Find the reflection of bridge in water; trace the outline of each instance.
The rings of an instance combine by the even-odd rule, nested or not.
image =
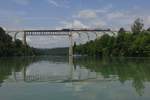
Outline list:
[[[13,74],[8,80],[8,81],[15,82],[23,82],[21,81],[28,82],[43,82],[58,83],[62,83],[79,82],[91,82],[108,81],[117,81],[118,79],[118,77],[114,75],[110,76],[109,78],[105,78],[104,76],[99,73],[90,71],[90,70],[83,67],[77,66],[75,70],[73,66],[72,68],[71,66],[70,71],[69,70],[66,74],[65,71],[62,74],[58,73],[52,75],[50,71],[50,73],[37,73],[39,72],[35,73],[29,73],[28,70],[29,69],[23,68],[22,72],[13,72]]]

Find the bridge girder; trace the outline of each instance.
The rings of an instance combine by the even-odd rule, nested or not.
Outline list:
[[[26,35],[33,36],[42,36],[53,35],[60,36],[58,35],[62,36],[60,35],[65,35],[65,36],[70,34],[68,33],[73,33],[71,34],[78,32],[107,32],[112,30],[108,29],[63,29],[61,30],[17,30],[7,31],[7,33],[17,32],[18,33],[22,32],[26,34]]]

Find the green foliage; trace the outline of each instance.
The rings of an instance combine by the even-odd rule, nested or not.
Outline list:
[[[14,41],[13,43],[12,38],[12,37],[5,33],[5,30],[4,32],[3,28],[0,27],[0,57],[4,57],[5,55],[5,57],[12,56],[22,56],[27,55],[25,56],[29,55],[33,55],[33,53],[32,49],[28,46],[23,45],[23,43],[19,40]]]
[[[63,47],[65,48],[60,48],[46,49],[40,49],[32,48],[33,51],[35,55],[50,55],[57,56],[60,55],[58,56],[62,55],[60,56],[70,55],[68,54],[69,48],[67,47]]]
[[[145,24],[142,24],[140,19],[137,19],[132,27],[132,32],[126,32],[124,28],[122,28],[118,31],[118,35],[116,36],[111,36],[107,34],[104,35],[100,38],[96,40],[88,42],[88,43],[81,45],[76,46],[75,49],[75,53],[80,54],[84,54],[92,56],[141,56],[146,56],[146,57],[150,56],[150,33],[149,29],[145,30],[143,30],[143,25]]]
[[[146,30],[149,32],[150,32],[150,27]]]
[[[119,32],[118,30],[118,35],[121,35],[125,33],[126,32],[124,28],[120,28]]]

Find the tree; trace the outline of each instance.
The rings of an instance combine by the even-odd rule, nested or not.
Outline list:
[[[22,41],[18,39],[16,40],[15,41],[15,45],[16,47],[21,48],[23,45]]]
[[[146,30],[149,32],[150,32],[150,27]]]
[[[10,49],[12,46],[12,37],[5,33],[4,29],[1,27],[0,28],[0,56],[7,56],[11,54],[11,49]]]
[[[75,47],[79,49],[75,49],[75,50],[84,51],[81,53],[89,55],[103,56],[135,56],[133,57],[142,56],[146,57],[150,56],[150,28],[149,28],[146,30],[143,29],[144,24],[143,24],[141,19],[136,19],[132,27],[132,32],[126,32],[124,28],[120,28],[120,29],[117,36],[110,36],[107,34],[102,35],[101,38],[95,40],[90,42],[85,43],[87,44],[83,44]]]
[[[12,37],[10,35],[6,34],[5,30],[1,27],[0,28],[0,57],[5,56],[5,57],[12,56],[24,56],[25,52],[26,52],[25,49],[25,48],[28,49],[28,54],[26,55],[33,55],[33,49],[31,49],[28,45],[26,48],[20,40],[16,40],[15,42],[12,41]]]
[[[118,32],[118,35],[124,34],[126,32],[124,28],[120,28]]]
[[[144,21],[139,18],[135,20],[133,25],[132,25],[131,29],[134,35],[140,34],[143,29],[144,25],[143,22]]]

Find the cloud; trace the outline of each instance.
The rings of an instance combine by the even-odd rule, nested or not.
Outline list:
[[[81,10],[75,15],[73,15],[74,20],[78,20],[76,19],[80,20],[81,23],[82,21],[82,25],[84,22],[84,26],[92,28],[101,28],[107,25],[107,22],[105,18],[107,13],[108,13],[110,9],[110,5],[109,7],[107,7],[100,9],[87,9]]]
[[[150,23],[150,16],[147,17],[145,23],[146,21],[149,25]]]
[[[109,5],[105,7],[100,9],[88,9],[80,10],[77,14],[77,15],[72,16],[76,18],[88,19],[92,19],[97,18],[98,14],[102,14],[106,13],[110,10],[112,6]]]
[[[90,27],[94,26],[94,28],[99,28],[106,27],[107,23],[107,22],[102,20],[99,18],[100,19],[95,19],[92,23],[91,21],[91,26]]]
[[[74,20],[71,22],[63,21],[59,23],[63,24],[58,28],[87,28],[86,24],[85,26],[81,21],[74,19],[76,20]]]
[[[81,10],[77,13],[74,15],[73,14],[73,19],[76,20],[80,20],[80,22],[84,23],[84,26],[92,28],[101,28],[107,26],[108,19],[106,19],[107,16],[106,15],[110,13],[112,9],[113,6],[110,4],[108,5],[107,5],[101,8],[97,9],[85,9]]]
[[[89,19],[96,18],[97,17],[97,13],[93,10],[83,10],[81,11],[80,11],[76,17],[79,18]]]
[[[50,5],[56,7],[69,8],[69,4],[68,6],[69,0],[46,0]]]
[[[87,26],[82,23],[82,22],[78,20],[74,20],[73,23],[73,28],[87,28]]]
[[[150,27],[150,15],[147,16],[146,15],[143,21],[146,28]]]
[[[59,7],[59,4],[55,1],[57,0],[47,0],[49,3],[50,4],[54,6]]]

